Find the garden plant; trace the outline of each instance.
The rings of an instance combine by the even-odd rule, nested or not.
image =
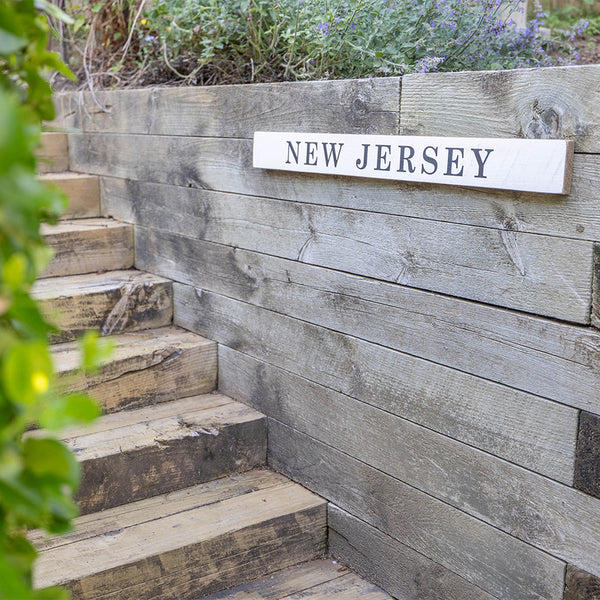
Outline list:
[[[62,193],[45,185],[36,178],[36,149],[39,145],[42,120],[52,120],[55,114],[46,74],[53,68],[68,76],[69,72],[56,55],[47,50],[48,32],[47,11],[55,18],[66,18],[53,5],[41,0],[1,0],[0,5],[0,598],[16,600],[69,598],[63,589],[32,590],[32,567],[36,554],[26,535],[29,528],[41,528],[53,533],[66,532],[77,510],[72,498],[79,480],[79,466],[74,456],[54,435],[63,426],[92,421],[100,411],[94,401],[82,394],[62,394],[58,391],[47,337],[53,330],[31,295],[31,286],[53,255],[40,235],[40,223],[54,223],[66,204]],[[93,369],[109,346],[98,343],[91,333],[82,343],[84,367]]]
[[[122,86],[174,82],[194,85],[381,76],[419,72],[500,69],[568,64],[576,57],[568,39],[583,25],[575,22],[569,31],[553,37],[539,34],[546,14],[538,12],[525,28],[518,28],[509,15],[522,8],[518,0],[426,0],[422,2],[385,0],[154,0],[149,7],[141,0],[113,0],[106,2],[84,1],[74,9],[75,24],[71,31],[70,49],[64,54],[83,82]]]

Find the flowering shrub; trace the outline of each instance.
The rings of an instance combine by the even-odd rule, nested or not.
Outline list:
[[[550,40],[539,34],[544,15],[539,15],[521,30],[507,16],[520,7],[518,0],[428,0],[421,2],[398,0],[155,0],[150,11],[143,14],[140,0],[115,0],[90,6],[86,0],[83,7],[96,12],[94,16],[80,15],[78,21],[86,35],[88,65],[96,65],[96,71],[122,83],[157,83],[172,79],[184,79],[193,84],[230,83],[318,78],[349,78],[436,71],[477,70],[548,66],[556,62],[569,63],[575,58],[566,40]]]

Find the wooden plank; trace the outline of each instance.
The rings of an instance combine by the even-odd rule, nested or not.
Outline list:
[[[335,179],[314,175],[273,172],[266,174],[251,168],[249,157],[252,153],[251,144],[244,140],[212,140],[168,139],[170,155],[166,155],[164,139],[154,136],[138,136],[133,144],[127,136],[110,136],[90,135],[89,143],[79,142],[77,153],[82,169],[108,176],[159,183],[164,182],[194,189],[215,190],[270,197],[434,220],[481,226],[510,231],[520,231],[600,241],[600,216],[597,210],[597,190],[600,183],[600,155],[575,155],[571,193],[564,198],[538,194],[455,188],[426,184],[391,182],[341,178]],[[148,144],[152,150],[143,158],[153,166],[149,170],[127,158]],[[110,199],[114,192],[107,189],[103,199],[114,206],[117,202]],[[115,165],[105,170],[104,161],[111,159]],[[184,191],[169,189],[169,198]],[[104,149],[100,157],[92,152],[93,148]],[[192,158],[198,155],[201,159],[197,162]],[[185,145],[194,146],[188,150]],[[114,153],[116,160],[110,158]]]
[[[206,600],[278,600],[287,599],[290,595],[299,591],[306,591],[319,584],[338,580],[349,572],[334,561],[328,560],[316,560],[289,568],[275,573],[266,578],[262,578],[233,588],[221,591],[206,598]]]
[[[455,310],[436,313],[434,301],[407,298],[403,311],[387,310],[380,300],[366,303],[356,298],[373,283],[367,280],[355,287],[351,281],[339,281],[343,296],[327,293],[329,272],[314,273],[315,269],[308,270],[298,279],[299,271],[289,260],[283,266],[268,257],[252,257],[248,263],[242,251],[220,253],[221,246],[212,245],[216,252],[206,252],[197,242],[183,248],[177,239],[165,254],[165,243],[141,229],[137,255],[145,268],[180,278],[180,270],[196,263],[183,277],[207,290],[254,304],[335,330],[358,335],[378,345],[331,333],[331,343],[327,342],[329,361],[343,372],[349,367],[345,354],[350,345],[358,362],[377,373],[359,387],[352,380],[338,388],[339,374],[321,382],[409,419],[568,484],[572,483],[578,415],[576,410],[432,363],[438,359],[452,363],[452,357],[463,355],[473,364],[489,361],[494,374],[510,365],[523,374],[522,381],[540,379],[548,389],[549,359],[542,349],[532,359],[520,349],[516,339],[505,337],[510,320],[500,318],[496,323],[496,342],[489,331],[463,325],[476,321],[477,314]],[[319,328],[282,317],[283,325],[317,353],[320,348],[310,340],[321,335]],[[320,378],[310,357],[297,357],[304,375],[311,379]],[[572,372],[571,349],[567,347],[560,374]],[[263,343],[270,348],[277,348],[278,340],[275,333],[263,335]],[[402,302],[401,292],[391,288],[387,297]],[[506,348],[517,347],[510,362],[505,361]],[[423,360],[409,355],[416,349],[428,360]],[[597,394],[590,393],[589,401],[598,406]],[[454,338],[446,335],[446,329],[451,329],[455,319]],[[230,373],[222,369],[221,386]],[[177,260],[184,256],[193,257],[193,261]],[[472,341],[468,334],[472,328],[476,333]],[[214,330],[208,324],[208,336],[212,337]],[[515,319],[515,331],[523,320]],[[430,344],[434,352],[422,352]],[[262,322],[269,329],[269,321],[265,317]],[[572,387],[570,395],[579,398]],[[390,346],[399,352],[381,346]]]
[[[239,600],[300,600],[304,599],[317,600],[392,600],[386,593],[344,568],[327,561],[314,561],[306,565],[302,565],[250,583],[209,596],[205,600],[222,600],[226,599]],[[323,568],[316,569],[314,563],[327,565],[329,577],[328,581],[323,581]]]
[[[434,221],[312,205],[304,205],[262,198],[245,198],[242,203],[238,197],[211,194],[202,196],[201,204],[183,201],[182,216],[168,228],[179,228],[177,223],[187,219],[189,223],[181,228],[181,233],[316,265],[410,286],[580,323],[589,323],[591,302],[593,245],[588,242],[479,227],[473,227]],[[155,227],[157,222],[169,222],[178,211],[180,202],[174,198],[163,204],[157,198],[151,202],[156,208],[148,210],[147,219],[138,217],[142,225]]]
[[[260,466],[266,463],[266,418],[256,411],[222,396],[209,395],[193,397],[131,412],[136,414],[138,421],[123,425],[115,420],[123,421],[121,412],[101,417],[113,421],[113,427],[91,433],[82,433],[65,438],[66,443],[82,464],[82,480],[76,498],[81,513],[86,514],[168,492]]]
[[[600,579],[568,564],[566,575],[565,591],[564,600],[600,600]]]
[[[52,335],[52,342],[73,340],[88,329],[98,329],[104,335],[114,334],[169,325],[172,320],[172,290],[171,281],[151,274],[137,271],[113,271],[103,274],[92,274],[67,277],[39,279],[32,288],[32,296],[38,301],[45,316],[60,329],[60,334]]]
[[[600,155],[575,155],[571,193],[565,197],[550,197],[545,195],[487,190],[461,189],[425,184],[406,184],[380,181],[375,185],[370,181],[324,178],[326,177],[278,173],[271,173],[269,179],[256,180],[256,173],[249,171],[247,175],[248,183],[246,188],[236,185],[234,189],[240,192],[320,204],[487,227],[509,231],[513,230],[579,239],[600,240],[600,216],[596,209],[597,189],[600,184]],[[105,177],[106,192],[103,199],[110,207],[108,213],[124,220],[118,208],[123,204],[132,205],[134,192],[121,191],[125,186],[146,192],[153,186],[132,181],[124,182]],[[243,166],[229,165],[227,169],[230,177]],[[170,198],[187,192],[170,188],[168,192]],[[192,187],[189,193],[201,198],[201,194]],[[97,168],[96,163],[90,160],[90,168]],[[134,178],[134,173],[122,175]],[[233,186],[225,182],[228,189]]]
[[[348,80],[216,86],[142,90],[97,91],[96,95],[106,110],[96,104],[90,93],[62,94],[58,96],[59,114],[64,120],[64,125],[81,129],[85,131],[146,134],[251,138],[254,131],[268,127],[284,131],[295,125],[304,131],[334,131],[342,133],[373,133],[392,134],[397,132],[399,118],[400,78],[371,78],[364,80]]]
[[[579,327],[392,284],[216,244],[137,226],[136,231],[136,254],[139,267],[213,292],[260,306],[466,372],[470,373],[592,412],[599,413],[600,371],[596,357],[600,344],[600,334],[593,329]]]
[[[67,194],[69,201],[68,207],[62,215],[62,218],[70,219],[79,218],[91,218],[100,216],[100,189],[98,177],[74,173],[58,173],[54,174],[47,174],[40,177],[41,180],[50,183],[59,187]]]
[[[600,500],[422,427],[390,415],[394,425],[385,433],[382,425],[387,419],[386,413],[360,402],[365,411],[376,410],[375,424],[378,436],[386,442],[373,446],[373,461],[380,461],[389,474],[558,557],[593,573],[598,572],[600,563],[600,539],[596,525],[600,518]],[[175,322],[239,351],[351,396],[373,397],[372,382],[380,380],[380,372],[372,373],[373,365],[378,365],[381,354],[377,346],[368,353],[360,353],[358,344],[351,338],[249,305],[179,284],[174,284]],[[348,443],[348,431],[344,429],[341,443]],[[403,378],[393,363],[388,370]],[[362,437],[363,426],[356,427]],[[345,410],[342,414],[355,415]]]
[[[388,476],[369,466],[270,419],[269,424],[269,459],[274,468],[295,479],[310,489],[317,490],[331,502],[454,573],[466,581],[464,588],[469,592],[473,585],[502,600],[527,599],[562,599],[564,563],[527,544]]]
[[[114,337],[115,349],[110,362],[102,367],[99,372],[82,376],[76,374],[79,364],[79,350],[76,343],[70,342],[55,345],[52,349],[57,372],[61,378],[61,385],[66,391],[85,390],[100,402],[106,412],[113,412],[129,408],[137,408],[164,401],[206,393],[215,390],[217,373],[217,352],[215,343],[175,328],[161,328],[161,329],[122,334]]]
[[[462,600],[497,600],[493,596],[446,568],[334,505],[328,504],[329,545],[331,554],[349,565],[360,574],[388,591],[400,600],[411,600],[415,598],[422,600],[439,600],[443,598],[454,598]]]
[[[474,72],[406,75],[402,80],[401,133],[407,135],[472,136],[473,124],[477,123],[477,136],[494,137],[523,137],[539,139],[574,139],[576,152],[600,152],[600,91],[597,86],[600,68],[597,64],[573,67],[513,70],[489,72]]]
[[[41,138],[41,144],[36,153],[38,162],[37,167],[39,173],[49,173],[67,171],[69,167],[68,136],[64,133],[58,132],[43,132]]]
[[[416,363],[400,355],[364,347],[347,340],[341,350],[329,357],[334,364],[341,364],[340,355],[351,347],[359,364],[369,356],[372,363],[360,369],[359,374],[369,369],[369,383],[350,382],[340,390],[373,406],[391,413],[570,485],[573,481],[574,458],[578,411],[568,411],[556,405],[490,385],[479,385],[468,376],[458,377],[451,371],[433,368],[427,363]],[[293,414],[311,402],[305,398],[329,396],[327,389],[224,347],[219,346],[219,385],[223,392],[249,403],[266,414],[287,422],[281,411],[286,406]],[[314,380],[319,376],[310,368],[300,374]],[[325,385],[334,385],[334,379],[321,377]],[[330,400],[333,407],[344,401],[336,397]],[[269,390],[279,390],[274,398]],[[280,360],[283,369],[288,366]],[[276,400],[282,404],[272,404]]]
[[[163,495],[155,496],[102,511],[77,517],[74,529],[70,532],[62,535],[48,536],[47,532],[38,529],[28,532],[27,537],[40,552],[65,546],[77,542],[90,539],[121,528],[128,528],[145,521],[148,515],[165,514],[175,514],[189,507],[191,489],[186,488]],[[193,493],[196,498],[195,505],[199,507],[208,505],[256,491],[266,492],[270,489],[290,482],[284,476],[267,469],[257,469],[241,474],[226,476],[211,482],[204,483],[193,487]]]
[[[254,135],[253,152],[253,164],[255,168],[292,172],[310,173],[424,183],[521,191],[550,194],[569,194],[573,161],[573,142],[562,140],[524,140],[484,138],[339,134],[327,133],[320,134],[300,132],[296,128],[291,132],[256,131]]]
[[[586,493],[594,496],[600,499],[600,416],[582,411],[580,415],[574,478],[574,487]]]
[[[133,266],[134,259],[133,238],[133,229],[130,225],[106,219],[78,219],[71,221],[62,221],[55,225],[42,225],[41,232],[47,244],[55,250],[55,254],[50,264],[42,274],[42,277],[64,276],[89,273],[106,270],[128,269]]]
[[[118,531],[106,531],[98,537],[74,542],[61,547],[46,550],[37,562],[35,582],[36,588],[65,583],[78,598],[111,598],[147,600],[172,597],[190,599],[242,581],[244,577],[251,577],[317,557],[324,550],[325,502],[294,484],[288,483],[270,488],[268,492],[256,491],[207,505],[202,502],[202,494],[189,489],[187,506],[177,512],[168,513],[168,501],[159,512],[142,515],[144,520],[128,527],[120,527]]]

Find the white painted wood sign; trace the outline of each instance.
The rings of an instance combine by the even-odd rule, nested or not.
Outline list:
[[[413,182],[420,182],[554,194],[567,194],[570,189],[573,152],[573,141],[547,140],[398,136],[264,132],[254,132],[253,166],[258,168],[324,174],[354,176]]]

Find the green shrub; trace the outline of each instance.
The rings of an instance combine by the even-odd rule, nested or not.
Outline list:
[[[60,16],[54,6],[40,0],[1,0],[0,5],[0,598],[15,600],[67,598],[68,594],[60,589],[33,591],[31,577],[35,551],[25,536],[28,528],[43,528],[50,532],[62,532],[70,528],[70,521],[77,511],[71,497],[79,481],[79,466],[73,455],[50,433],[67,424],[90,421],[98,414],[98,407],[88,397],[77,394],[66,396],[57,392],[47,336],[54,329],[45,320],[30,293],[32,283],[52,257],[40,234],[40,223],[56,221],[65,204],[64,194],[37,181],[35,151],[39,143],[42,119],[53,119],[54,113],[50,88],[45,75],[51,68],[70,74],[54,53],[47,52],[48,28],[45,14],[38,12],[42,8]],[[85,355],[98,351],[92,338],[87,338]],[[26,430],[44,427],[45,432],[36,431],[25,435]]]
[[[88,74],[95,71],[105,83],[117,82],[121,84],[156,83],[177,79],[194,84],[230,83],[329,78],[351,78],[435,71],[502,69],[552,65],[557,55],[565,65],[574,57],[563,36],[560,45],[539,35],[542,20],[537,17],[520,31],[505,15],[519,6],[518,0],[427,0],[420,2],[399,0],[154,0],[152,9],[144,14],[139,13],[140,3],[133,0],[122,0],[92,4],[90,0],[83,0],[77,22],[78,30],[74,37],[79,54],[86,57]]]

